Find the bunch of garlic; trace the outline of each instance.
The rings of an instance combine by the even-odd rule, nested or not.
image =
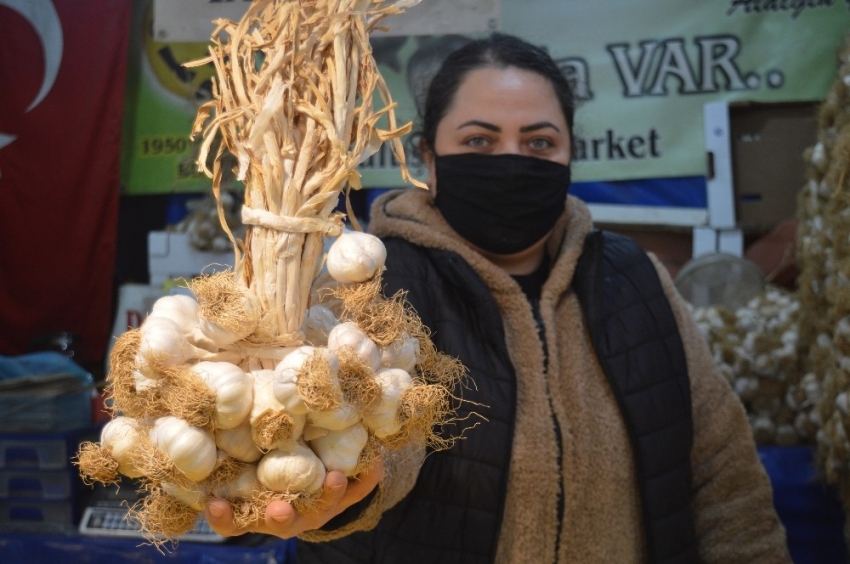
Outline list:
[[[814,407],[820,396],[820,384],[812,374],[802,374],[802,367],[799,361],[800,349],[799,326],[800,304],[794,294],[768,285],[765,290],[742,307],[732,312],[720,307],[693,308],[694,316],[703,335],[709,344],[717,367],[728,380],[746,408],[756,441],[760,444],[776,444],[781,445],[812,444],[818,423]]]
[[[462,365],[436,351],[419,322],[402,302],[382,297],[379,287],[387,250],[373,235],[345,230],[327,252],[327,270],[338,286],[326,289],[340,300],[340,317],[323,304],[314,304],[304,312],[300,341],[281,344],[258,341],[252,337],[265,315],[247,293],[235,293],[226,272],[189,281],[194,296],[176,295],[159,298],[140,328],[121,335],[112,350],[108,380],[114,418],[104,427],[100,443],[83,444],[77,460],[85,479],[110,483],[121,475],[142,480],[144,490],[153,491],[137,514],[146,531],[171,538],[184,533],[210,496],[223,495],[240,508],[236,516],[245,525],[258,522],[269,499],[285,499],[305,509],[320,495],[327,471],[336,470],[352,477],[369,468],[384,449],[440,443],[434,426],[447,420],[453,383],[464,374]]]
[[[808,180],[798,198],[798,214],[801,220],[798,238],[798,255],[802,272],[798,280],[802,314],[800,328],[805,343],[804,358],[808,372],[816,376],[823,390],[816,407],[821,424],[817,434],[818,464],[821,474],[829,484],[837,484],[846,506],[850,506],[850,420],[847,397],[850,392],[850,272],[847,258],[850,254],[850,212],[847,205],[850,189],[846,181],[850,176],[850,82],[850,36],[846,36],[839,58],[838,74],[820,109],[818,140],[805,156],[808,164]]]

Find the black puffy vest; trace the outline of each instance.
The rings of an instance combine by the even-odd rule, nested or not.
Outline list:
[[[397,238],[386,239],[388,261],[384,282],[387,296],[403,289],[425,325],[434,330],[433,339],[439,350],[459,358],[469,370],[477,387],[463,391],[463,398],[490,407],[482,413],[487,419],[486,432],[473,432],[446,451],[427,457],[414,489],[399,504],[384,514],[376,529],[324,543],[297,542],[296,563],[373,564],[393,563],[488,564],[494,562],[508,477],[516,400],[515,373],[506,349],[501,318],[493,298],[477,274],[456,253],[418,247]],[[690,506],[690,471],[691,419],[689,385],[682,347],[676,324],[652,263],[641,249],[628,239],[608,234],[593,233],[589,238],[573,282],[587,317],[597,353],[607,374],[620,374],[611,381],[633,443],[651,563],[680,564],[697,560]],[[624,331],[617,328],[640,327],[639,331]]]
[[[691,476],[692,418],[690,386],[683,346],[670,304],[663,290],[654,265],[640,247],[629,238],[609,232],[595,231],[588,235],[572,281],[585,316],[596,354],[608,378],[626,424],[634,452],[649,561],[660,564],[684,564],[698,561],[692,510]]]

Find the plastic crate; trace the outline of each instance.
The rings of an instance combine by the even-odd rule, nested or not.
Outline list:
[[[78,519],[77,505],[73,499],[64,501],[51,501],[24,499],[0,499],[0,530],[47,532],[51,529],[65,531],[75,530]]]
[[[77,492],[77,480],[73,466],[65,470],[35,472],[19,470],[0,470],[0,499],[36,499],[44,501],[55,501],[71,499]]]
[[[64,469],[69,463],[69,456],[67,441],[63,438],[55,438],[40,440],[36,436],[24,435],[0,435],[0,469],[11,468],[32,468],[42,470]]]
[[[58,470],[67,468],[71,466],[71,458],[75,456],[79,443],[86,440],[98,440],[101,427],[90,427],[64,433],[26,433],[0,434],[0,470],[15,469],[48,470]]]
[[[844,536],[845,515],[837,491],[834,487],[828,487],[818,479],[814,462],[814,447],[790,447],[760,446],[758,450],[759,456],[771,480],[774,496],[774,504],[778,515],[786,529],[789,550],[794,564],[848,564],[848,551]]]

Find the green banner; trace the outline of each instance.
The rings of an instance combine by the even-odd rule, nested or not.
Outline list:
[[[822,100],[835,79],[837,51],[850,27],[850,7],[841,0],[704,0],[700,2],[682,2],[678,0],[645,0],[637,3],[620,0],[584,0],[580,2],[559,2],[551,0],[526,0],[503,2],[503,29],[545,45],[564,69],[582,81],[578,91],[582,102],[576,114],[576,136],[581,140],[574,169],[576,180],[613,180],[703,175],[706,171],[702,110],[704,103],[722,100],[767,102]]]
[[[850,27],[850,2],[835,0],[707,0],[683,3],[679,0],[573,0],[501,0],[501,29],[545,47],[574,84],[578,101],[573,172],[575,181],[639,179],[705,175],[702,105],[719,100],[765,102],[822,100],[836,76],[836,53]],[[178,64],[205,55],[205,44],[159,43],[144,35],[146,16],[140,13],[134,64],[130,67],[124,168],[125,190],[130,194],[208,189],[208,181],[196,174],[188,137],[197,105],[207,95],[211,69],[183,69]],[[446,54],[471,39],[465,35],[373,38],[374,53],[397,104],[399,122],[415,121],[418,94]],[[392,187],[401,185],[400,175],[387,147],[361,167],[364,187]],[[420,177],[425,173],[409,150],[413,172]]]
[[[182,66],[183,63],[200,59],[208,54],[206,43],[165,43],[156,41],[151,35],[152,25],[152,1],[134,2],[134,10],[128,66],[122,157],[122,176],[123,192],[127,194],[142,194],[205,191],[210,188],[210,180],[197,170],[196,159],[197,143],[189,139],[199,105],[211,97],[211,79],[215,73],[212,66],[188,69]]]

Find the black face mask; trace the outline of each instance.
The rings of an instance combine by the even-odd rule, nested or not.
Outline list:
[[[480,249],[497,254],[511,254],[527,249],[546,235],[563,213],[571,177],[569,166],[543,159],[512,154],[488,155],[466,153],[435,157],[437,188],[434,203],[451,227],[465,239]]]

